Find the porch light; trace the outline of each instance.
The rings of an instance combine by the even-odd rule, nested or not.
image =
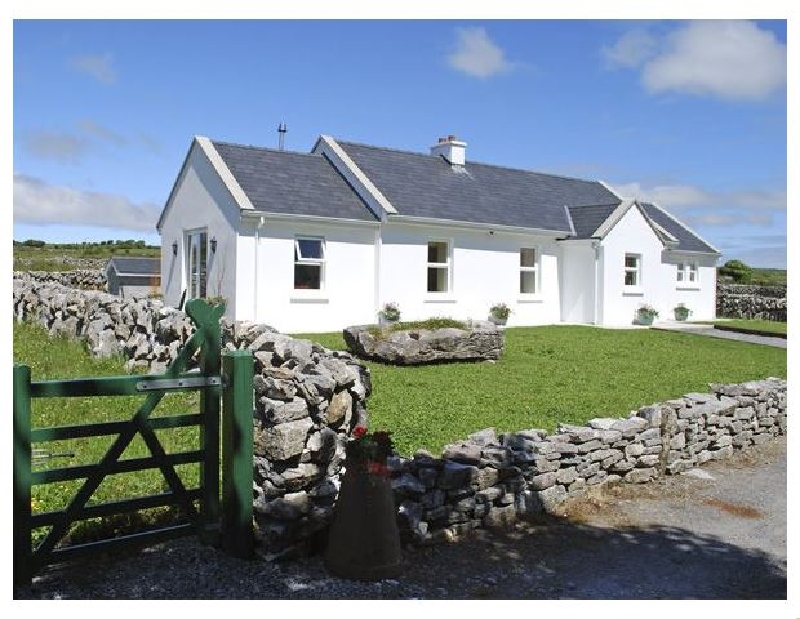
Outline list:
[[[172,246],[172,250],[173,256],[177,256],[178,250],[178,245],[177,241],[173,241]]]
[[[210,241],[210,246],[212,254],[216,252],[217,242],[216,238],[214,236]]]

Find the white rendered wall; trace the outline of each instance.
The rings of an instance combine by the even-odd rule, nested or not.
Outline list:
[[[188,257],[186,244],[187,233],[193,230],[205,228],[208,234],[208,239],[217,238],[217,251],[212,254],[209,247],[207,257],[207,297],[222,296],[227,299],[226,316],[233,317],[236,311],[236,239],[234,230],[239,218],[239,208],[200,148],[193,144],[186,165],[180,178],[160,230],[161,240],[161,286],[165,304],[177,308],[183,291],[188,288],[186,266]],[[172,245],[175,240],[178,244],[177,256],[173,256]]]
[[[592,241],[561,242],[561,321],[567,323],[582,323],[589,324],[595,322],[595,250],[592,246]]]
[[[603,241],[602,312],[602,324],[610,326],[626,326],[632,324],[637,309],[643,302],[654,307],[660,312],[657,321],[674,320],[673,308],[681,301],[692,310],[691,320],[712,319],[715,315],[716,258],[712,256],[702,256],[693,258],[699,263],[699,281],[695,284],[679,284],[676,280],[676,264],[681,254],[664,250],[663,246],[637,208],[631,208],[609,233]],[[641,254],[641,285],[633,289],[624,286],[624,259],[626,253]]]
[[[248,219],[238,240],[236,284],[239,294],[237,301],[235,318],[267,324],[284,333],[323,332],[338,331],[349,325],[373,323],[375,319],[375,245],[376,227],[351,224],[291,222],[266,219],[258,234],[258,243],[256,247],[256,223]],[[325,239],[324,285],[322,290],[294,290],[294,240],[299,236],[320,237]]]
[[[552,238],[496,231],[490,236],[488,227],[484,230],[457,230],[443,226],[419,226],[389,221],[381,229],[379,304],[394,302],[399,303],[402,320],[415,320],[438,316],[466,319],[487,320],[492,305],[503,301],[512,309],[507,325],[514,326],[558,323],[560,319],[558,268],[559,249]],[[451,287],[447,294],[427,292],[427,242],[437,240],[448,241],[451,253]],[[539,251],[539,294],[528,296],[519,294],[520,261],[519,250],[523,247],[536,247]]]

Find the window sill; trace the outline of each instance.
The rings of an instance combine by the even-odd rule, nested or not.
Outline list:
[[[694,291],[700,290],[700,286],[697,284],[678,284],[680,285],[676,285],[676,290],[696,290]]]
[[[423,300],[424,303],[456,303],[457,299],[451,296],[446,296],[446,293],[442,293],[442,296],[440,296],[435,293],[429,293]]]
[[[622,292],[623,296],[644,296],[644,291],[641,287],[637,286],[625,286]]]
[[[516,302],[521,304],[532,303],[541,303],[545,300],[542,296],[537,294],[538,295],[521,296],[516,299]]]
[[[291,303],[328,303],[329,299],[327,295],[324,291],[316,290],[310,290],[306,291],[302,290],[293,290],[288,301]]]

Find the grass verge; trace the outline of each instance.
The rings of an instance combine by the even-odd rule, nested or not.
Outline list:
[[[730,320],[723,320],[702,322],[698,324],[711,324],[753,331],[762,332],[766,334],[775,333],[787,334],[787,322],[752,319],[732,319]]]
[[[708,382],[739,382],[773,376],[786,378],[786,350],[714,338],[701,338],[688,334],[651,330],[615,330],[576,326],[545,326],[506,329],[506,348],[500,362],[464,363],[406,367],[394,367],[366,361],[371,371],[374,390],[368,402],[371,429],[391,431],[398,450],[407,456],[422,447],[438,455],[444,445],[457,441],[482,428],[495,427],[498,432],[535,428],[553,430],[558,422],[581,423],[595,417],[622,417],[635,408],[695,391],[706,391]],[[339,333],[297,335],[334,349],[346,349]]]

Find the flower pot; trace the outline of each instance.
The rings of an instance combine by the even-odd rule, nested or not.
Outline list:
[[[402,557],[396,511],[390,480],[387,474],[370,474],[363,468],[353,466],[347,468],[338,496],[324,559],[325,568],[333,575],[348,579],[372,581],[399,576],[402,568]]]
[[[508,317],[500,318],[493,315],[489,315],[489,321],[496,325],[501,326],[502,326],[506,325]]]
[[[649,326],[652,325],[655,317],[651,314],[643,314],[639,313],[637,316],[637,324]]]
[[[382,315],[383,314],[379,315],[379,326],[389,326],[399,322],[399,318],[388,318],[384,316]]]
[[[689,314],[689,310],[681,310],[675,309],[674,312],[675,317],[676,321],[684,321],[688,318]]]

